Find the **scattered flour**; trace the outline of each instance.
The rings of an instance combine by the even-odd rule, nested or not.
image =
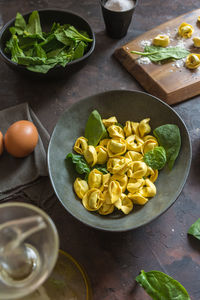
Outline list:
[[[141,57],[137,60],[139,64],[150,64],[151,62],[151,60],[147,57]]]
[[[146,46],[150,46],[152,44],[152,40],[142,40],[140,43],[141,47],[145,48]]]

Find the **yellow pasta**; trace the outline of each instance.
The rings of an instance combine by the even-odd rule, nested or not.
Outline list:
[[[143,205],[147,203],[149,199],[156,195],[156,187],[154,183],[158,176],[158,170],[154,170],[147,165],[143,159],[144,155],[158,146],[157,140],[154,136],[150,135],[151,129],[149,123],[151,118],[146,118],[138,122],[126,121],[124,127],[118,126],[117,118],[114,116],[102,121],[107,130],[109,137],[101,140],[96,147],[89,145],[86,137],[80,137],[75,141],[74,149],[78,154],[83,155],[91,170],[86,180],[77,177],[74,183],[74,190],[77,195],[82,201],[83,206],[90,211],[96,211],[101,215],[108,215],[117,209],[122,211],[125,215],[130,213],[134,209],[134,205]]]
[[[200,54],[190,53],[192,54],[190,54],[187,56],[185,64],[187,68],[191,69],[195,69],[199,67],[200,65]]]
[[[187,23],[184,22],[179,26],[178,31],[179,36],[183,37],[184,38],[190,38],[192,35],[194,31],[193,26]]]
[[[166,47],[169,45],[170,41],[170,39],[168,35],[157,35],[153,40],[153,45],[157,46]]]
[[[194,37],[193,40],[194,46],[198,48],[199,46],[200,48],[200,37]]]
[[[82,154],[86,151],[88,146],[87,141],[88,140],[84,137],[79,137],[76,141],[74,147],[74,151],[80,154]]]

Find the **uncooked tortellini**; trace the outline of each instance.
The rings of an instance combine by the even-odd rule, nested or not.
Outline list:
[[[183,37],[184,38],[190,38],[192,35],[194,31],[193,26],[184,22],[179,26],[178,31],[179,36]]]
[[[190,54],[187,56],[185,64],[187,68],[191,69],[195,69],[199,67],[200,65],[200,54],[190,53],[192,54]]]
[[[162,35],[160,34],[156,36],[153,40],[153,45],[157,46],[166,47],[169,45],[170,41],[170,39],[168,35]]]

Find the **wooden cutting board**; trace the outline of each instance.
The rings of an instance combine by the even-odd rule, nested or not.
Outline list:
[[[116,50],[114,54],[115,56],[143,87],[148,92],[160,98],[169,104],[175,104],[200,94],[200,68],[193,70],[187,69],[184,65],[184,61],[173,61],[162,64],[156,64],[152,63],[148,64],[141,63],[139,55],[131,54],[130,51],[134,50],[139,51],[143,51],[144,47],[144,41],[150,41],[159,34],[165,34],[170,35],[171,43],[170,41],[170,46],[177,46],[181,44],[192,53],[200,53],[200,48],[194,48],[192,39],[195,35],[200,37],[200,22],[197,22],[197,17],[200,16],[200,9],[198,9],[171,20],[145,33]],[[177,35],[179,25],[183,22],[191,24],[194,28],[194,32],[191,38],[187,39],[181,38]]]

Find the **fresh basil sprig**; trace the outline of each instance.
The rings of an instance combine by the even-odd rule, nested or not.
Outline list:
[[[146,272],[143,270],[141,270],[141,274],[136,277],[136,280],[154,300],[190,300],[190,297],[185,288],[176,280],[162,272],[158,271],[152,271]]]
[[[188,234],[192,235],[196,238],[200,240],[200,217],[195,223],[191,225],[188,231]]]
[[[131,53],[140,55],[145,56],[146,56],[153,62],[157,62],[170,59],[178,60],[186,57],[190,52],[187,50],[181,47],[169,47],[151,46],[145,46],[144,51],[144,52],[135,51],[131,51]]]

